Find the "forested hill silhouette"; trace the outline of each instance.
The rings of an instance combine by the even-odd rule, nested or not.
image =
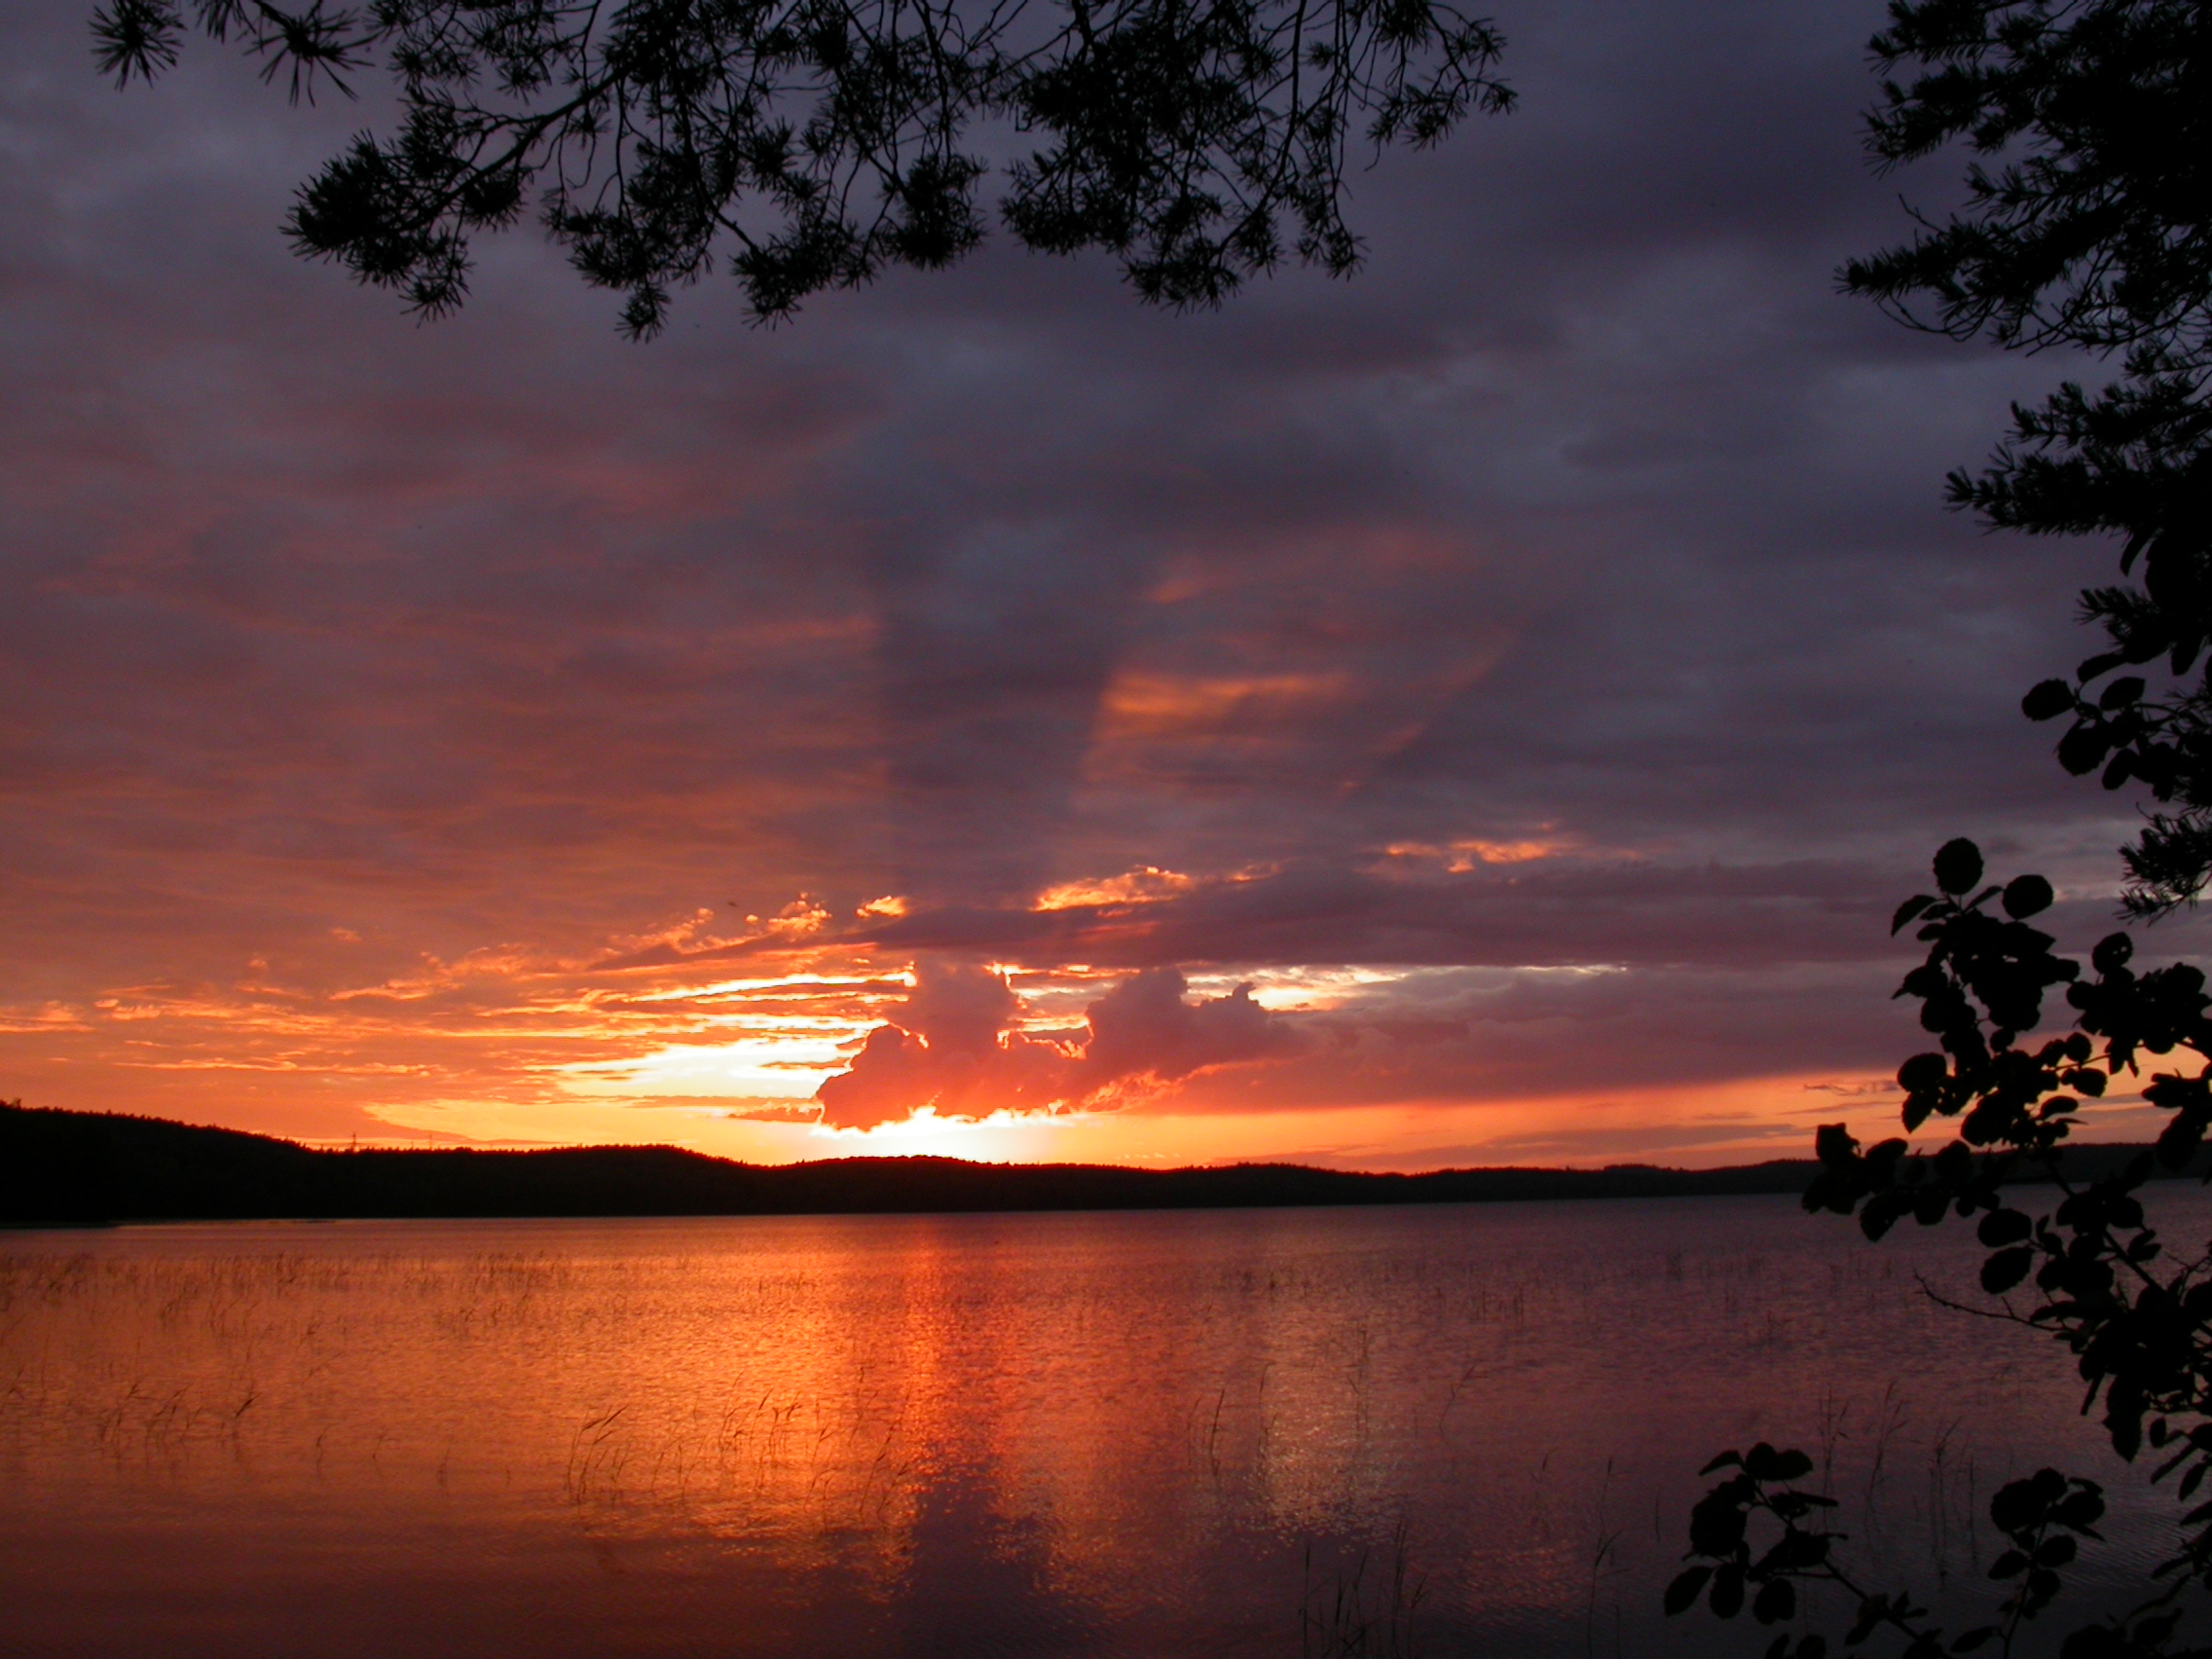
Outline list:
[[[987,1164],[941,1158],[858,1158],[775,1166],[741,1163],[669,1147],[602,1147],[524,1151],[436,1150],[314,1150],[276,1138],[147,1118],[0,1105],[0,1225],[97,1224],[117,1221],[945,1212],[1355,1205],[1802,1192],[1820,1165],[1800,1159],[1700,1171],[1634,1164],[1596,1169],[1511,1167],[1452,1169],[1415,1175],[1361,1173],[1289,1164],[1249,1164],[1160,1170],[1079,1164]]]

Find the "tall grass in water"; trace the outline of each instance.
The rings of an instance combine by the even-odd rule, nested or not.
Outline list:
[[[1303,1557],[1305,1584],[1300,1614],[1301,1659],[1417,1659],[1419,1651],[1416,1617],[1426,1595],[1426,1581],[1413,1572],[1408,1546],[1408,1525],[1402,1518],[1392,1530],[1386,1561],[1378,1564],[1371,1549],[1362,1548],[1347,1566],[1341,1563],[1326,1578],[1314,1574],[1310,1542]]]

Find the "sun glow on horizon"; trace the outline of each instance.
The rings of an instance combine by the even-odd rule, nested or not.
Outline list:
[[[1000,1109],[980,1118],[940,1117],[933,1106],[924,1106],[907,1118],[863,1129],[817,1124],[807,1125],[807,1138],[831,1148],[814,1155],[829,1158],[903,1156],[946,1157],[985,1162],[1051,1161],[1054,1135],[1096,1115],[1077,1112],[1028,1113]]]
[[[784,906],[799,925],[728,947],[706,912],[598,940],[503,944],[373,971],[342,952],[319,982],[313,964],[264,951],[233,983],[132,984],[92,999],[0,1009],[0,1029],[18,1054],[42,1055],[60,1096],[20,1088],[30,1102],[141,1111],[344,1144],[361,1137],[489,1145],[669,1143],[760,1162],[868,1155],[1184,1164],[1268,1159],[1396,1169],[1473,1161],[1737,1161],[1799,1143],[1815,1111],[1889,1110],[1885,1078],[1815,1080],[1831,1092],[1809,1107],[1803,1078],[1728,1078],[1666,1088],[1554,1088],[1520,1055],[1528,1032],[1613,1007],[1632,970],[1604,962],[1486,968],[1416,963],[1208,963],[1190,972],[1098,965],[1099,938],[1079,931],[1065,956],[896,951],[820,921],[833,906],[810,898]],[[1126,905],[1171,912],[1200,887],[1269,876],[1198,877],[1142,865],[1121,875],[1045,889],[1030,915]]]

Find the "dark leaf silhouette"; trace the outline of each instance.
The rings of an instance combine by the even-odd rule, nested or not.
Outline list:
[[[1982,878],[1983,863],[1980,852],[1973,842],[1962,837],[1947,843],[1938,851],[1934,862],[1934,874],[1939,889],[1946,895],[1957,897],[1969,893]]]
[[[1988,1258],[1980,1272],[1980,1281],[1983,1289],[1992,1294],[2000,1294],[2015,1287],[2026,1277],[2034,1263],[2036,1253],[2032,1248],[2021,1247],[2000,1251]]]
[[[1712,1576],[1713,1568],[1706,1566],[1697,1566],[1685,1569],[1671,1581],[1663,1599],[1666,1614],[1676,1615],[1685,1611],[1694,1604]]]

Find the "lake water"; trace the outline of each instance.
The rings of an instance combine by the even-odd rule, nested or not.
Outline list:
[[[1709,1455],[1763,1438],[1812,1451],[1874,1578],[1941,1599],[1987,1598],[1988,1494],[2046,1461],[2103,1479],[2122,1501],[2102,1564],[2136,1571],[2171,1538],[2171,1518],[2081,1419],[2068,1356],[2046,1341],[1933,1307],[1914,1277],[1961,1289],[1980,1256],[1957,1225],[1878,1246],[1783,1198],[1163,1214],[241,1225],[0,1235],[0,1648],[15,1659],[428,1659],[973,1655],[1174,1658],[1755,1653],[1772,1633],[1657,1615]],[[2194,1238],[2212,1231],[2212,1209],[2194,1189],[2162,1199],[2168,1228]]]

